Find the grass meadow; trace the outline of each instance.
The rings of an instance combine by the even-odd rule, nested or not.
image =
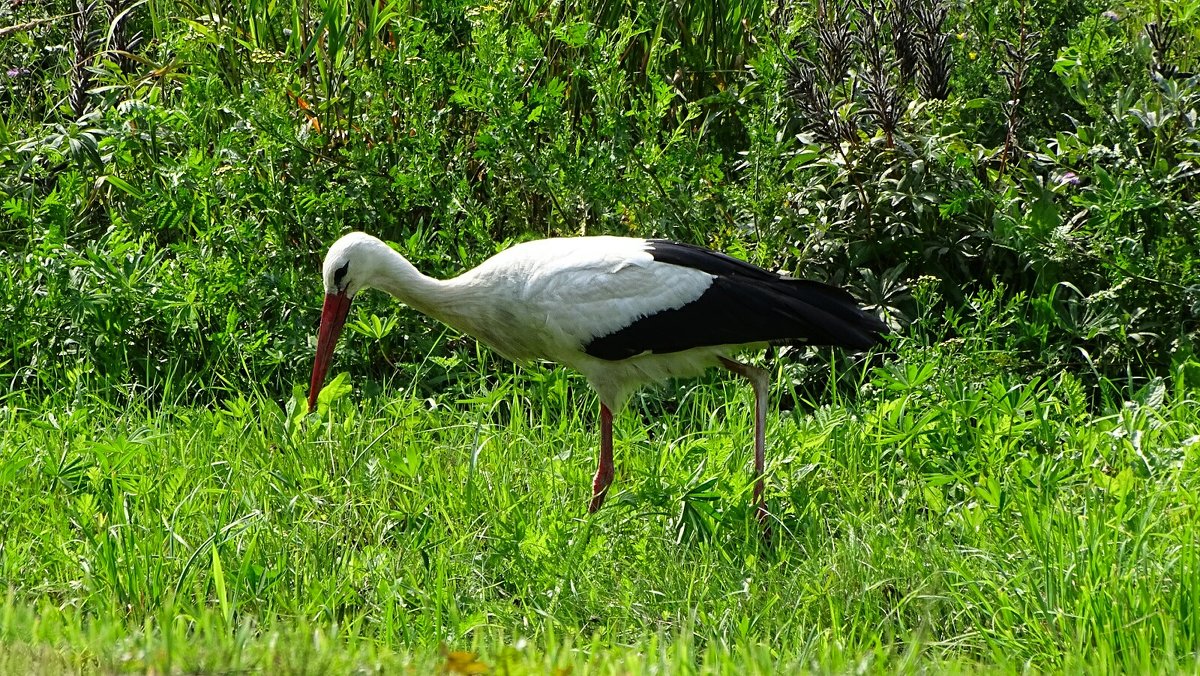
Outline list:
[[[358,399],[344,377],[331,385],[317,413],[304,415],[303,390],[282,402],[261,391],[211,408],[105,404],[83,398],[52,414],[5,410],[0,515],[6,525],[0,570],[11,585],[0,612],[0,672],[88,671],[330,673],[596,673],[1185,672],[1197,669],[1200,407],[1184,373],[1096,411],[1076,379],[955,378],[970,360],[913,350],[900,362],[862,371],[864,394],[805,410],[771,411],[768,434],[769,501],[777,539],[763,544],[750,508],[751,393],[739,381],[713,377],[655,391],[617,420],[617,491],[597,515],[585,514],[597,446],[595,400],[578,377],[548,367],[521,371],[494,360],[500,375],[480,373],[477,396],[463,399],[416,398],[396,381],[386,396]]]

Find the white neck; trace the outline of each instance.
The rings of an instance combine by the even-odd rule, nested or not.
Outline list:
[[[402,302],[421,312],[441,319],[443,314],[441,310],[450,300],[451,285],[444,281],[433,278],[422,273],[400,254],[385,246],[376,250],[381,252],[376,277],[367,284],[387,292]]]
[[[511,285],[520,283],[505,275],[480,278],[479,268],[447,280],[439,280],[423,274],[401,255],[376,238],[353,233],[336,242],[334,247],[345,246],[354,248],[350,269],[362,275],[356,279],[361,286],[352,292],[368,287],[388,292],[404,304],[480,341],[513,360],[531,359],[545,352],[539,338],[525,328],[527,322],[514,321],[514,313],[520,314],[520,308],[505,299],[518,293]]]
[[[529,341],[528,332],[521,328],[515,336],[506,331],[505,313],[511,311],[499,306],[492,284],[481,283],[474,271],[446,280],[439,280],[421,273],[405,258],[378,239],[358,233],[353,233],[336,242],[329,255],[340,262],[343,247],[352,247],[350,269],[356,271],[359,287],[351,289],[352,294],[369,287],[385,291],[412,308],[477,339],[511,358],[525,358],[528,349],[516,349]]]

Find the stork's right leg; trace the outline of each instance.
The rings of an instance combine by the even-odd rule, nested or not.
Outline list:
[[[601,447],[598,465],[593,484],[593,497],[589,506],[589,512],[593,513],[600,509],[606,497],[607,490],[612,482],[614,473],[612,427],[613,421],[613,415],[610,409],[602,402],[600,415],[601,431]]]
[[[755,395],[755,433],[754,456],[754,477],[753,500],[763,532],[764,537],[769,540],[771,533],[769,523],[769,516],[764,499],[765,443],[766,411],[769,386],[769,373],[762,369],[721,357],[720,362],[726,369],[743,377],[751,382]]]

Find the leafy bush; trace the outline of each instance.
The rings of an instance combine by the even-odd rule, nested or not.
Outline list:
[[[424,270],[450,276],[519,238],[584,233],[668,236],[717,246],[762,264],[847,285],[901,326],[954,313],[970,317],[982,293],[1014,303],[1014,363],[1033,373],[1073,369],[1084,377],[1149,377],[1188,357],[1197,336],[1196,206],[1198,148],[1195,13],[1185,2],[1113,13],[1080,0],[944,5],[931,0],[669,5],[560,3],[549,10],[529,2],[478,6],[452,0],[410,6],[354,0],[323,0],[314,5],[256,2],[204,7],[114,1],[103,6],[19,3],[4,10],[5,75],[0,79],[0,182],[1,306],[17,327],[0,337],[10,388],[40,398],[64,388],[111,386],[179,398],[259,385],[282,393],[304,378],[319,295],[316,271],[325,246],[346,229],[366,229],[395,242]],[[446,340],[426,322],[373,295],[358,305],[355,323],[372,340],[348,341],[343,367],[378,379],[425,354],[475,359],[470,341]],[[937,303],[917,304],[911,290],[932,280]],[[988,330],[979,318],[954,325],[961,332]]]

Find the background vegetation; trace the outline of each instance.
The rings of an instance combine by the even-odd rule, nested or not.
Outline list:
[[[0,614],[0,669],[304,668],[481,668],[436,646],[473,648],[495,669],[669,670],[924,669],[1196,669],[1198,391],[1200,387],[1200,206],[1200,2],[1189,0],[705,2],[389,2],[384,0],[12,2],[0,5],[0,469],[0,573],[9,597]],[[799,353],[767,355],[777,374],[770,446],[776,548],[762,549],[746,516],[747,394],[712,379],[647,394],[621,422],[620,498],[593,520],[581,518],[594,444],[590,395],[575,376],[547,369],[519,370],[377,294],[359,301],[335,368],[349,374],[310,419],[296,408],[311,360],[324,247],[350,228],[383,236],[429,273],[449,277],[523,238],[588,233],[664,236],[710,245],[772,268],[846,285],[898,329],[887,353],[862,357]]]

